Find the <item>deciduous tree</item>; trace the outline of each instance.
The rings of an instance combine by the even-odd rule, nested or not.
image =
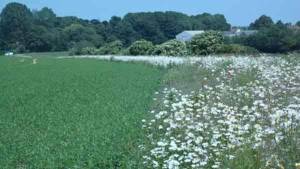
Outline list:
[[[2,37],[5,42],[5,48],[10,49],[23,51],[26,50],[27,41],[29,37],[28,37],[30,30],[31,32],[32,24],[32,14],[30,10],[24,5],[19,3],[10,3],[5,6],[1,13],[1,17],[0,24]]]

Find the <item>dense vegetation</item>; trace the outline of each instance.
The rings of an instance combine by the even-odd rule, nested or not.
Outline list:
[[[137,166],[141,163],[140,154],[137,148],[143,138],[140,120],[144,118],[151,102],[154,91],[158,88],[164,71],[141,64],[119,63],[112,63],[90,60],[75,60],[44,58],[37,58],[36,64],[32,64],[32,59],[14,58],[8,58],[0,56],[0,142],[1,153],[0,158],[0,168],[79,168],[143,168]]]
[[[54,51],[68,50],[77,45],[88,47],[100,47],[106,43],[120,40],[125,46],[129,46],[133,42],[137,40],[144,39],[152,42],[156,44],[164,42],[175,37],[175,35],[184,30],[197,29],[212,30],[229,30],[230,26],[223,15],[211,15],[207,13],[194,16],[190,16],[176,12],[165,12],[129,13],[122,18],[114,16],[109,21],[89,20],[85,20],[75,17],[58,17],[50,8],[45,8],[35,11],[30,11],[25,5],[17,3],[9,3],[2,11],[0,24],[2,44],[1,47],[6,50],[14,50],[18,52],[22,52],[29,51],[33,52]]]
[[[139,40],[141,41],[137,41],[132,44],[129,48],[129,53],[132,55],[147,55],[152,54],[154,47],[154,46],[151,42],[144,40]]]
[[[251,23],[249,28],[258,30],[258,33],[250,36],[246,36],[236,37],[231,39],[231,43],[237,43],[253,47],[263,52],[272,53],[282,53],[296,50],[300,50],[300,31],[299,22],[295,25],[287,23],[286,24],[280,21],[276,23],[269,17],[263,15],[253,23]]]
[[[152,54],[155,55],[175,56],[183,56],[187,54],[187,51],[186,44],[177,40],[171,40],[159,45],[157,45]]]
[[[201,34],[197,35],[191,40],[190,45],[191,52],[196,55],[205,55],[213,53],[215,53],[219,47],[223,42],[223,37],[220,33],[216,32],[208,32]]]
[[[136,55],[173,56],[196,56],[214,54],[257,54],[259,53],[255,48],[239,44],[233,44],[229,43],[227,44],[223,37],[219,32],[213,31],[208,31],[202,34],[197,35],[189,42],[183,42],[173,39],[161,44],[155,45],[150,41],[142,40],[137,41],[127,48],[124,47],[121,41],[115,41],[111,43],[106,44],[101,48],[76,46],[68,53],[71,55],[104,55],[108,54],[119,55],[131,55],[136,56]]]
[[[224,16],[219,14],[212,15],[207,13],[191,16],[182,13],[169,11],[165,12],[151,12],[129,13],[122,18],[114,16],[108,21],[90,20],[86,20],[75,17],[59,17],[50,9],[46,7],[39,10],[32,11],[22,4],[18,3],[9,3],[2,11],[0,17],[0,51],[13,51],[18,53],[29,52],[63,51],[70,50],[72,54],[89,53],[102,54],[131,53],[126,48],[130,46],[133,42],[144,39],[156,45],[164,43],[175,38],[175,35],[185,30],[203,30],[226,31],[230,30],[231,26],[226,20]],[[273,53],[300,50],[300,21],[294,25],[279,21],[276,23],[269,17],[264,15],[244,29],[254,29],[259,31],[255,35],[230,38],[226,40],[229,44],[226,49],[233,44],[253,47],[262,52],[268,52]],[[222,52],[228,50],[218,50]],[[137,52],[133,52],[135,56]],[[112,44],[113,48],[110,48]]]

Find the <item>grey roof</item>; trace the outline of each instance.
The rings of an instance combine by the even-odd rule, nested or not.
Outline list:
[[[184,31],[181,33],[187,33],[191,35],[195,35],[200,34],[204,32],[203,30],[198,30],[196,31]]]
[[[176,39],[180,41],[187,42],[185,41],[189,41],[196,35],[204,33],[206,31],[200,30],[190,30],[188,31],[184,31],[180,33],[177,35],[176,34]]]

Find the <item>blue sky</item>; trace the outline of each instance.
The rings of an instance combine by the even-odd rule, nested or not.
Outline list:
[[[218,13],[224,14],[228,21],[231,25],[242,26],[247,25],[261,15],[264,14],[271,16],[275,20],[281,20],[285,22],[290,22],[294,23],[300,20],[300,0],[17,0],[13,1],[9,0],[0,0],[0,10],[9,2],[18,2],[26,4],[30,9],[39,9],[45,6],[52,8],[58,16],[76,16],[87,19],[94,19],[107,20],[112,16],[122,16],[129,12],[152,11],[164,11],[169,10],[182,12],[190,15],[208,12],[213,14]]]

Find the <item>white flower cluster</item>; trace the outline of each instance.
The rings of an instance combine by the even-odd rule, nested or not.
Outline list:
[[[299,100],[300,75],[300,71],[298,63],[292,63],[282,59],[255,59],[251,60],[247,59],[232,59],[228,66],[220,67],[215,66],[228,61],[221,59],[201,62],[201,65],[210,65],[206,67],[214,72],[221,69],[218,77],[214,77],[217,82],[210,84],[201,86],[198,91],[193,92],[186,94],[179,90],[173,89],[165,89],[160,93],[164,96],[161,107],[150,113],[153,113],[153,119],[147,120],[143,120],[143,126],[147,133],[149,143],[142,146],[145,153],[144,158],[145,166],[152,168],[165,168],[169,169],[186,168],[222,168],[222,162],[225,160],[231,160],[235,158],[235,152],[244,146],[248,146],[254,149],[273,149],[284,139],[287,134],[291,134],[297,129],[299,129],[300,119],[300,104]],[[250,71],[256,71],[255,80],[250,81],[245,84],[241,84],[234,79]]]
[[[229,56],[225,57],[219,56],[194,57],[183,57],[185,56],[180,57],[160,56],[124,56],[104,55],[82,55],[78,56],[69,56],[57,57],[61,59],[66,58],[86,58],[104,60],[110,60],[128,62],[143,62],[148,63],[154,65],[162,66],[175,65],[179,65],[188,63],[193,64],[197,63],[202,65],[206,67],[218,66],[219,63],[222,63],[228,61],[232,62],[234,67],[249,67],[254,64],[256,64],[262,62],[266,62],[273,61],[275,58],[271,56],[265,56],[254,58],[256,57],[248,56]]]

